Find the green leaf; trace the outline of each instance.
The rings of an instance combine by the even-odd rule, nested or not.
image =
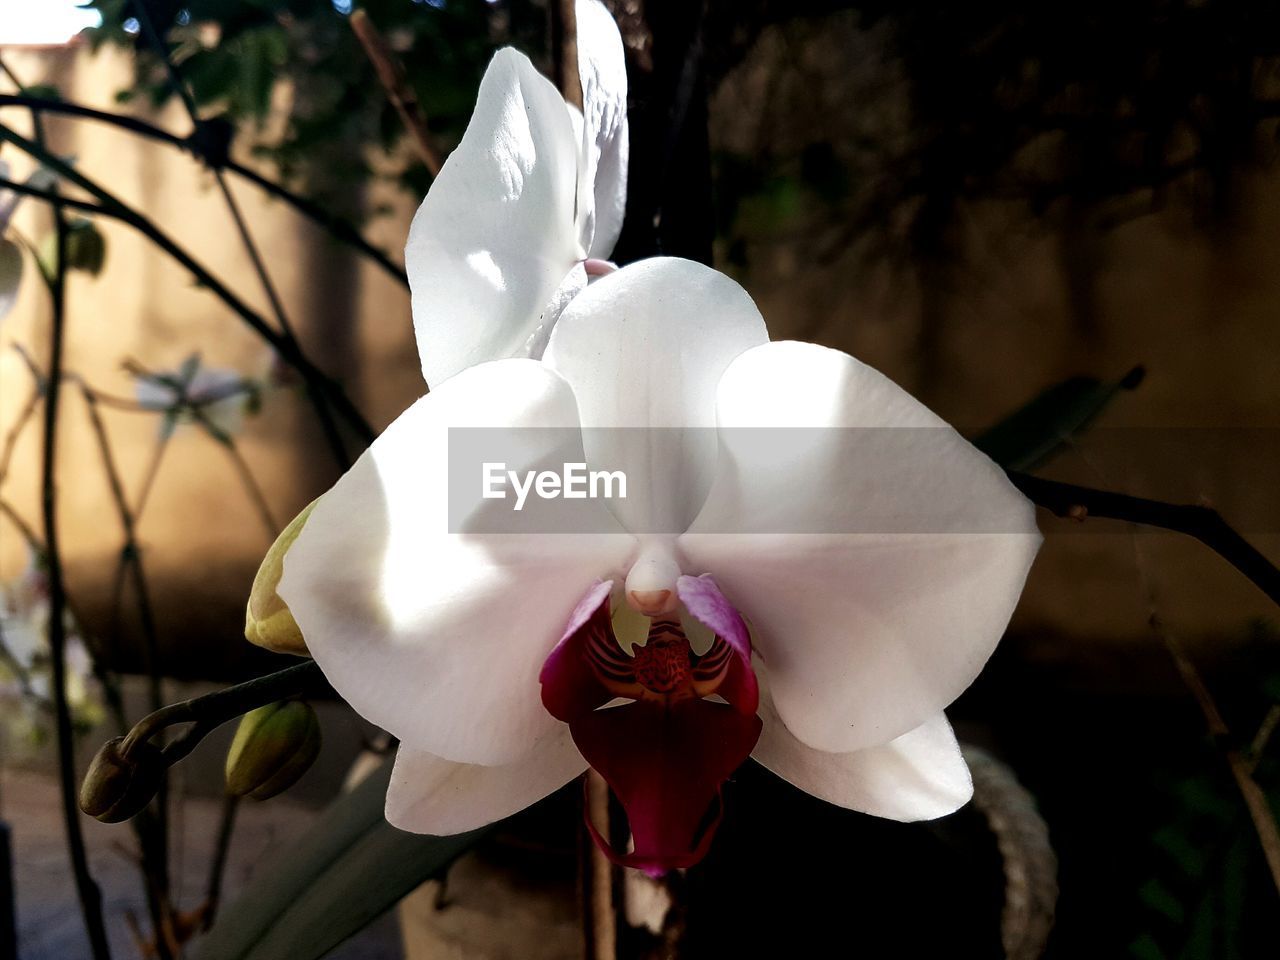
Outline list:
[[[441,874],[453,861],[489,832],[489,827],[452,837],[430,837],[404,833],[388,825],[382,813],[393,762],[389,758],[377,771],[331,805],[306,835],[275,861],[261,868],[236,900],[219,913],[216,924],[194,953],[196,960],[316,960],[387,911],[424,881]]]
[[[1092,377],[1074,377],[1047,389],[1022,407],[974,439],[973,443],[1003,468],[1023,471],[1037,468],[1053,457],[1069,440],[1089,426],[1121,390],[1132,390],[1140,384],[1146,372],[1139,365],[1117,381],[1104,382]]]

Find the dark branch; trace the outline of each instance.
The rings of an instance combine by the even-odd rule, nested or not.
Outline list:
[[[1121,520],[1173,531],[1195,538],[1218,554],[1243,574],[1275,603],[1280,606],[1280,570],[1239,534],[1213,508],[1197,505],[1178,505],[1041,478],[1008,470],[1011,481],[1029,499],[1060,517],[1079,519],[1097,517]]]

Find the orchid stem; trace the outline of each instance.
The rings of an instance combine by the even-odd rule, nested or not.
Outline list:
[[[431,139],[425,115],[415,93],[406,76],[402,65],[364,8],[359,8],[350,14],[349,24],[371,64],[388,100],[397,111],[414,144],[416,151],[433,178],[439,175],[442,163]]]
[[[103,915],[101,891],[91,875],[77,806],[73,730],[66,688],[65,586],[58,535],[56,476],[59,402],[66,320],[65,297],[67,225],[62,207],[55,202],[56,262],[51,280],[52,317],[44,414],[41,498],[44,523],[45,558],[48,574],[49,614],[47,626],[58,744],[60,789],[71,864],[92,953],[96,960],[109,960],[110,954]]]
[[[278,293],[245,220],[221,170],[215,167],[213,171],[214,177],[247,254],[274,314],[282,336],[296,347],[298,342]],[[163,62],[171,89],[180,97],[192,125],[194,137],[203,126],[195,101],[171,57],[165,43],[156,30],[145,3],[138,3],[136,11],[140,25],[156,55]],[[350,460],[324,394],[310,378],[306,378],[306,387],[326,438],[340,468],[344,470],[350,466]]]
[[[189,723],[194,725],[192,729],[169,745],[165,753],[166,759],[172,763],[186,755],[201,739],[218,726],[253,709],[293,696],[322,694],[332,691],[315,661],[309,661],[215,692],[167,706],[144,717],[130,730],[121,746],[121,753],[127,756],[133,744],[148,741],[169,726]]]
[[[337,410],[349,423],[365,443],[371,443],[375,435],[372,428],[339,386],[315,366],[296,344],[279,333],[155,224],[69,165],[11,129],[0,125],[0,140],[13,144],[65,179],[92,194],[98,203],[66,199],[64,206],[120,220],[135,228],[190,272],[197,281],[220,299],[308,381],[327,393]],[[52,193],[0,178],[0,186],[52,203],[57,199]]]
[[[1041,478],[1014,471],[1007,471],[1010,480],[1029,499],[1060,517],[1082,520],[1088,517],[1116,519],[1177,532],[1193,537],[1215,552],[1239,571],[1275,603],[1280,606],[1280,570],[1227,523],[1218,512],[1207,506],[1173,504]]]
[[[617,912],[615,904],[615,873],[613,865],[585,828],[582,832],[581,846],[585,953],[587,960],[617,960]],[[587,769],[583,801],[587,808],[584,813],[604,836],[609,836],[609,788],[603,778],[593,769]]]
[[[403,286],[407,286],[407,278],[404,270],[361,236],[351,224],[329,213],[312,201],[293,193],[281,185],[226,157],[216,156],[203,149],[195,139],[179,137],[137,118],[94,109],[79,104],[24,95],[0,94],[0,108],[10,106],[100,122],[179,149],[192,155],[213,169],[226,170],[252,183],[269,195],[281,200],[324,229],[340,242],[351,246],[374,261],[389,275]]]

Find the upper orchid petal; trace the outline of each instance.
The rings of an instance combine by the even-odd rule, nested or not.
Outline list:
[[[415,330],[425,378],[432,387],[470,365],[494,359],[532,355],[528,346],[547,319],[544,310],[575,262],[585,258],[574,216],[580,148],[559,92],[521,53],[508,48],[496,53],[481,82],[475,111],[461,142],[449,156],[414,218],[405,253],[412,293]]]
[[[622,228],[626,200],[629,141],[627,117],[627,79],[624,47],[616,22],[600,0],[576,0],[577,43],[580,79],[583,95],[584,136],[586,151],[583,182],[591,188],[591,212],[580,211],[582,243],[591,258],[608,259]]]
[[[704,507],[679,544],[692,568],[710,571],[750,622],[770,676],[777,712],[796,738],[816,749],[842,753],[889,742],[933,717],[974,679],[1007,626],[1040,540],[1032,507],[994,464],[889,379],[843,353],[811,345],[783,342],[755,348],[738,358],[720,381],[717,404],[722,449],[716,479]],[[749,428],[776,428],[765,437]]]
[[[882,745],[839,755],[815,750],[795,738],[778,716],[767,689],[767,672],[756,665],[764,689],[760,709],[763,729],[752,756],[765,767],[807,793],[837,805],[871,815],[904,822],[933,819],[953,813],[972,797],[972,780],[951,727],[943,713],[935,714],[918,727]]]
[[[676,258],[656,258],[632,264],[598,279],[568,305],[554,329],[543,361],[568,379],[578,400],[588,460],[597,468],[624,471],[628,480],[628,498],[610,504],[625,527],[637,533],[682,533],[698,511],[710,486],[716,462],[715,421],[715,386],[732,361],[747,349],[768,342],[764,322],[752,301],[736,282],[704,265]],[[647,428],[642,437],[633,428]]]
[[[535,744],[527,755],[514,763],[492,766],[457,763],[402,745],[397,753],[386,799],[385,817],[392,826],[410,832],[442,836],[465,832],[512,815],[542,799],[583,772],[587,767],[566,726],[559,725]]]
[[[450,486],[450,428],[504,427],[521,442],[507,448],[515,470],[561,455],[562,433],[545,427],[576,424],[575,400],[567,384],[540,362],[507,359],[469,368],[418,402],[396,420],[318,504],[286,556],[278,592],[290,608],[312,654],[336,689],[357,711],[413,747],[453,761],[501,765],[518,760],[559,725],[540,702],[538,673],[586,585],[620,566],[635,544],[600,506],[599,532],[566,536],[549,533],[475,533],[489,520],[483,506],[503,501],[482,500],[478,476],[472,502],[460,483]],[[554,528],[539,511],[558,502],[530,498],[523,514],[535,532]],[[450,529],[462,517],[464,533]]]

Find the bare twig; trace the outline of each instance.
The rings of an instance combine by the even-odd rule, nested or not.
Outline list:
[[[1059,516],[1074,519],[1093,517],[1116,519],[1177,532],[1193,537],[1217,553],[1245,576],[1274,602],[1280,606],[1280,570],[1239,534],[1213,508],[1197,505],[1177,505],[1045,479],[1013,471],[1007,471],[1009,478],[1029,499]]]
[[[247,254],[267,298],[283,337],[296,346],[298,341],[285,311],[284,306],[221,168],[212,167],[213,175]],[[181,77],[144,4],[138,4],[136,12],[142,29],[156,54],[163,62],[171,87],[181,98],[193,127],[193,136],[200,131],[202,124],[193,96]],[[327,397],[312,380],[306,379],[306,386],[327,441],[340,468],[344,470],[351,464],[341,436],[330,410]]]
[[[224,799],[218,835],[215,845],[207,887],[205,910],[202,920],[203,930],[209,930],[214,922],[220,902],[224,872],[240,798],[232,795],[227,795]]]
[[[324,229],[339,241],[353,247],[376,262],[383,270],[403,285],[407,285],[407,278],[403,269],[363,238],[351,224],[333,215],[314,202],[296,194],[227,157],[213,155],[202,148],[200,142],[194,137],[184,139],[137,118],[94,109],[76,103],[19,95],[0,94],[0,107],[13,106],[100,122],[188,152],[214,169],[224,169],[254,184],[269,195],[281,200]]]
[[[1202,714],[1209,732],[1219,745],[1248,812],[1265,857],[1274,886],[1280,893],[1280,830],[1265,793],[1253,778],[1253,759],[1232,744],[1230,731],[1216,703],[1198,671],[1177,640],[1158,615],[1152,592],[1149,624],[1163,643]]]
[[[617,960],[617,913],[614,896],[614,869],[612,863],[592,839],[589,832],[583,829],[581,844],[584,921],[585,956],[590,960]],[[609,836],[609,787],[596,771],[588,769],[583,793],[585,808],[584,813],[603,836]]]
[[[91,874],[80,824],[77,797],[72,722],[66,689],[65,587],[61,562],[57,517],[56,458],[58,430],[59,394],[65,333],[65,258],[67,235],[66,218],[61,208],[55,204],[56,263],[51,281],[52,309],[48,378],[44,416],[41,497],[44,525],[45,558],[48,572],[49,596],[48,639],[52,664],[52,682],[59,749],[59,776],[66,834],[74,876],[94,960],[109,960],[110,954],[103,917],[101,892]]]
[[[371,443],[376,434],[339,386],[314,365],[298,346],[273,329],[266,321],[150,220],[122,202],[108,191],[38,145],[7,128],[0,126],[0,141],[10,142],[42,163],[63,178],[92,194],[99,203],[71,199],[59,200],[64,206],[120,220],[135,228],[190,272],[199,284],[219,298],[265,341],[308,382],[313,382],[328,395],[335,408],[349,423],[365,443]],[[56,197],[48,191],[33,188],[26,184],[0,178],[0,187],[55,203]]]
[[[362,8],[354,11],[349,18],[350,25],[370,61],[390,103],[394,106],[411,136],[418,155],[434,178],[439,174],[442,163],[432,143],[426,119],[413,88],[408,82],[402,65],[366,11]]]
[[[1257,765],[1268,746],[1272,737],[1280,723],[1280,704],[1275,704],[1270,707],[1258,729],[1252,741],[1248,752],[1250,760],[1250,768],[1251,772]]]

